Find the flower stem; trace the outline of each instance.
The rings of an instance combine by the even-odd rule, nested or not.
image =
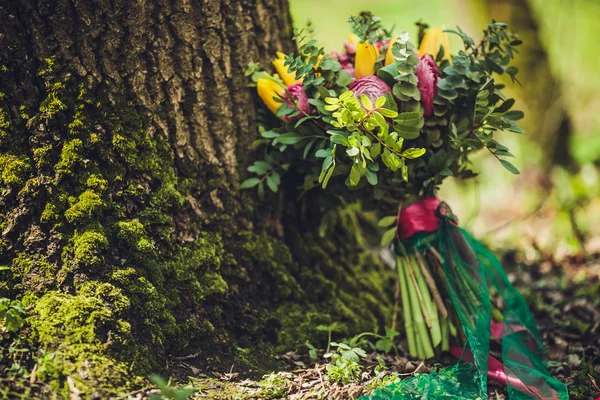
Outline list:
[[[448,351],[449,349],[449,322],[448,318],[443,318],[441,321],[441,333],[442,337],[441,350],[444,351]]]
[[[421,268],[419,268],[419,264],[414,255],[411,259],[416,267],[414,272],[419,289],[422,295],[425,307],[429,315],[430,320],[430,324],[429,326],[431,334],[431,339],[433,347],[437,347],[442,341],[440,325],[438,315],[438,310],[435,303],[432,300],[427,285],[423,276]]]
[[[441,314],[442,318],[447,318],[448,312],[443,302],[441,297],[437,286],[432,276],[428,266],[424,258],[420,253],[416,253],[415,255],[418,263],[420,266],[424,277],[426,282],[430,289],[432,295],[434,299]]]
[[[414,357],[418,357],[414,330],[412,314],[405,272],[405,268],[401,257],[397,257],[397,272],[402,302],[403,313],[405,324],[405,328],[409,350],[409,354]]]
[[[417,301],[411,301],[411,306],[413,314],[413,320],[414,320],[417,333],[416,332],[417,353],[421,353],[418,358],[433,358],[434,353],[427,327],[424,320],[423,308],[419,304],[420,301],[422,305],[422,298]],[[418,287],[410,264],[410,260],[407,256],[405,259],[407,263],[408,268],[405,269],[405,274],[407,283],[412,282],[412,284],[407,284],[410,299],[415,300],[419,298],[417,294]]]
[[[415,292],[416,296],[413,298],[418,298],[418,302],[422,311],[422,315],[428,328],[431,328],[431,322],[429,313],[427,308],[422,294],[416,279],[415,272],[412,266],[411,259],[410,257],[406,256],[406,259],[408,268],[409,278],[412,282]]]

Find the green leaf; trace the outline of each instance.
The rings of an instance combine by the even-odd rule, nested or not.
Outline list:
[[[396,235],[397,229],[398,228],[394,227],[385,232],[382,236],[381,241],[381,246],[388,246],[394,239]]]
[[[373,186],[377,185],[378,181],[378,177],[376,173],[369,169],[366,169],[365,174],[365,176],[368,182]]]
[[[348,90],[340,95],[339,98],[342,101],[347,100],[352,97],[353,93],[351,90]]]
[[[255,186],[260,183],[260,179],[255,177],[253,178],[251,178],[247,179],[241,183],[240,188],[241,189],[246,189],[251,188]]]
[[[258,189],[257,191],[259,199],[263,200],[264,198],[264,186],[263,182],[260,182],[258,185]]]
[[[397,118],[394,121],[398,124],[408,127],[419,127],[422,119],[422,114],[419,112],[404,112],[399,114]]]
[[[355,147],[349,147],[346,151],[347,155],[351,157],[354,157],[358,155],[360,151],[359,148]]]
[[[494,111],[500,113],[504,113],[510,109],[515,103],[515,99],[513,98],[509,98],[496,108],[495,109]]]
[[[503,114],[504,117],[510,120],[515,121],[522,119],[524,116],[524,115],[523,111],[516,110],[512,110]]]
[[[312,147],[316,141],[316,139],[312,139],[314,140],[309,141],[305,147],[303,153],[303,158],[305,158],[306,159]]]
[[[269,175],[268,177],[267,175],[266,181],[267,185],[272,192],[276,193],[278,189],[279,181],[278,183],[278,178],[274,178],[274,175]]]
[[[422,148],[409,148],[402,153],[402,156],[408,159],[414,159],[422,156],[426,151],[426,149]]]
[[[361,177],[359,164],[355,163],[352,166],[349,177],[349,182],[351,186],[356,186],[359,182]]]
[[[371,158],[375,159],[380,155],[381,151],[381,145],[378,141],[377,143],[370,147],[370,154]]]
[[[377,98],[377,99],[375,103],[375,107],[378,108],[379,108],[383,107],[386,102],[386,100],[385,96],[384,96]]]
[[[395,216],[386,216],[379,220],[377,225],[381,227],[387,227],[391,226],[396,223],[397,219],[397,217]]]
[[[341,69],[338,73],[338,77],[336,80],[335,84],[342,87],[346,87],[352,83],[353,79],[351,75],[346,71]]]
[[[360,99],[362,105],[368,110],[372,110],[373,108],[373,104],[369,97],[364,94],[361,94]]]
[[[403,126],[403,125],[396,124],[394,127],[395,132],[396,132],[403,138],[408,140],[412,140],[418,138],[420,134],[420,129],[416,127]]]
[[[267,130],[269,131],[263,131],[261,134],[262,137],[267,138],[274,138],[279,136],[280,134],[271,130]]]
[[[288,145],[292,145],[296,144],[302,140],[306,137],[296,132],[292,132],[290,133],[286,133],[279,136],[274,140],[274,144],[275,142]]]
[[[396,118],[398,115],[399,114],[395,111],[384,108],[380,108],[378,111],[385,117],[390,118]]]
[[[376,342],[375,346],[377,350],[382,351],[387,353],[391,351],[392,347],[392,343],[389,339],[385,338],[386,339],[380,339]]]
[[[504,168],[506,169],[513,174],[517,175],[520,174],[519,170],[511,163],[510,162],[506,160],[500,159],[500,161]]]
[[[444,98],[449,100],[453,100],[457,98],[458,96],[458,94],[455,89],[447,90],[440,89],[438,92],[439,95]]]
[[[338,133],[335,133],[330,136],[330,141],[333,143],[342,145],[346,147],[350,146],[349,145],[348,139],[343,135]]]

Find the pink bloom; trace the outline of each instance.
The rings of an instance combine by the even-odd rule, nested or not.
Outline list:
[[[422,55],[416,67],[415,74],[418,79],[417,87],[421,95],[421,103],[424,109],[424,116],[428,117],[432,115],[434,105],[433,100],[437,93],[437,85],[439,78],[439,72],[435,63],[431,56],[427,55]]]
[[[341,53],[341,54],[334,50],[330,53],[332,58],[338,59],[342,69],[346,71],[353,77],[355,76],[355,73],[353,56],[347,52]]]
[[[301,110],[300,114],[293,117],[285,117],[285,120],[289,122],[289,121],[299,119],[309,112],[309,107],[308,98],[302,86],[302,82],[298,82],[298,83],[288,86],[287,90],[290,94],[285,93],[284,96],[288,101],[287,106],[295,108],[297,107]],[[296,101],[296,104],[293,102]]]
[[[379,49],[380,49],[385,46],[388,46],[390,43],[390,41],[386,41],[382,42],[379,42],[375,43],[376,47]]]
[[[356,44],[349,42],[351,41],[346,41],[344,44],[345,49],[347,53],[352,55],[356,53]]]
[[[360,98],[361,95],[364,94],[374,103],[380,97],[384,96],[387,93],[392,91],[385,81],[378,77],[374,75],[368,75],[357,78],[349,87],[349,90],[352,90],[356,98]]]

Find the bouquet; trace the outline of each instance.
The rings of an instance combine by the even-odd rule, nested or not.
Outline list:
[[[344,52],[327,54],[303,30],[295,34],[299,49],[293,54],[278,53],[273,65],[277,73],[273,75],[259,69],[258,64],[250,63],[247,73],[255,84],[259,95],[270,112],[259,126],[260,136],[254,146],[263,150],[263,158],[256,161],[247,169],[254,175],[240,184],[243,189],[256,188],[261,198],[266,188],[278,192],[282,177],[292,171],[303,178],[302,191],[325,189],[333,198],[368,199],[385,216],[378,224],[387,229],[382,237],[382,245],[391,247],[395,255],[408,355],[421,359],[432,358],[448,350],[464,361],[437,374],[421,375],[380,390],[372,398],[420,398],[426,393],[431,398],[443,398],[453,393],[463,398],[486,398],[486,376],[507,384],[511,398],[567,398],[566,387],[549,376],[544,363],[543,345],[525,301],[510,283],[496,259],[486,248],[457,226],[458,222],[448,205],[435,196],[445,177],[467,178],[475,176],[468,156],[479,150],[487,150],[512,174],[520,173],[508,160],[513,154],[495,138],[499,130],[523,134],[517,122],[524,114],[513,108],[515,101],[503,93],[502,74],[515,83],[518,69],[511,64],[522,41],[502,23],[493,22],[486,27],[481,41],[477,43],[461,29],[430,28],[421,22],[414,42],[406,32],[398,34],[384,28],[379,19],[366,11],[349,20],[352,32],[344,46]],[[503,323],[493,320],[488,281],[493,285],[504,304]],[[502,362],[489,355],[490,337],[502,337]],[[463,48],[453,55],[449,38],[452,33],[461,39]],[[475,365],[465,369],[466,361]]]

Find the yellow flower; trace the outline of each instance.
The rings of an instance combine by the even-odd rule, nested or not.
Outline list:
[[[386,54],[385,63],[386,66],[396,61],[392,53],[392,45],[396,42],[397,38],[396,36],[392,36],[390,40]]]
[[[284,65],[285,54],[281,52],[277,52],[277,58],[273,62],[274,67],[281,78],[288,87],[296,83],[301,82],[301,80],[295,79],[295,72],[289,73],[289,68]]]
[[[351,44],[357,46],[360,42],[360,38],[355,34],[350,34],[348,37],[347,41]]]
[[[357,45],[356,53],[355,58],[355,74],[356,78],[369,75],[374,75],[375,69],[374,70],[376,59],[380,54],[378,48],[367,41]]]
[[[257,91],[264,103],[274,115],[283,103],[276,101],[273,97],[280,97],[284,96],[285,92],[285,88],[280,84],[272,79],[264,78],[260,78],[257,82]]]
[[[419,52],[419,56],[426,54],[431,55],[435,60],[441,46],[444,50],[443,60],[451,60],[451,50],[449,36],[443,32],[445,26],[440,27],[435,27],[431,28],[425,33],[420,45]]]

